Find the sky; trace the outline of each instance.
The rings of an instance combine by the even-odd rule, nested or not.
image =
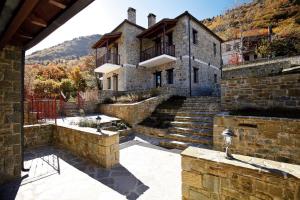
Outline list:
[[[111,31],[125,19],[127,18],[127,11],[128,7],[132,7],[136,9],[137,15],[137,24],[147,28],[147,17],[149,13],[154,13],[158,21],[163,18],[173,18],[179,15],[185,11],[189,11],[193,15],[200,20],[222,14],[228,9],[238,4],[248,2],[251,0],[95,0],[95,1],[60,27],[38,44],[26,52],[27,55],[35,51],[50,47],[71,39],[82,36],[85,36],[95,34],[104,34]]]

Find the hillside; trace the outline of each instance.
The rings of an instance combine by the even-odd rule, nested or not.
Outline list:
[[[243,31],[243,36],[248,35],[253,35],[259,33],[263,33],[267,31],[268,26],[273,26],[273,31],[278,37],[285,38],[290,37],[294,37],[300,40],[300,6],[298,0],[254,0],[250,3],[237,6],[227,11],[222,15],[218,16],[208,19],[203,20],[203,23],[225,40],[232,39],[240,36]]]
[[[95,34],[96,35],[84,36],[67,41],[64,42],[55,46],[38,51],[35,52],[27,56],[26,57],[26,64],[41,63],[50,62],[60,60],[71,60],[78,59],[81,57],[89,55],[92,51],[91,47],[93,43],[94,43],[99,39],[101,35]]]

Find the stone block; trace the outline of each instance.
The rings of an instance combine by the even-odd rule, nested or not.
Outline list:
[[[193,173],[190,172],[182,171],[182,182],[189,186],[191,186],[197,188],[202,188],[202,175],[197,174]]]

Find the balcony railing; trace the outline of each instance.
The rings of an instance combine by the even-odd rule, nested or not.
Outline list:
[[[120,65],[120,56],[119,54],[111,53],[107,53],[102,56],[98,58],[97,58],[96,62],[97,66],[100,66],[107,63],[118,65]]]
[[[158,56],[165,54],[170,56],[174,56],[175,58],[175,45],[166,45],[165,50],[160,46],[154,46],[150,48],[146,49],[145,50],[141,52],[141,57],[140,62],[142,62]]]

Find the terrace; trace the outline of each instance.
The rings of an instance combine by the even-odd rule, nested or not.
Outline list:
[[[134,199],[168,199],[177,200],[181,199],[181,179],[180,172],[181,168],[180,155],[171,151],[154,146],[143,141],[134,140],[120,145],[120,163],[109,170],[100,167],[89,161],[76,156],[69,151],[59,148],[51,146],[47,146],[26,150],[25,155],[25,167],[30,169],[28,173],[23,172],[21,180],[9,183],[0,187],[0,199],[16,199],[20,200],[33,198],[38,199],[112,199],[116,200],[127,199],[133,200]]]

